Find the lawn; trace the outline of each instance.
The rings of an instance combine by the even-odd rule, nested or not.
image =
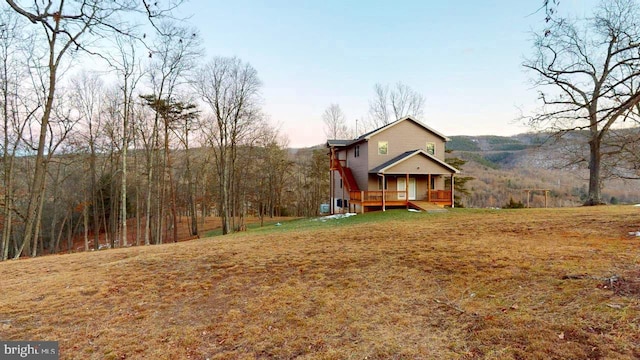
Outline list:
[[[631,359],[640,358],[640,238],[628,234],[640,230],[640,207],[624,206],[567,209],[478,210],[456,209],[442,213],[415,213],[397,210],[326,221],[302,219],[255,229],[243,233],[172,244],[52,256],[0,263],[0,340],[59,340],[63,359],[449,359]]]

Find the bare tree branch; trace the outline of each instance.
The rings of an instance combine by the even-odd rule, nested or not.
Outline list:
[[[543,35],[537,35],[534,43],[535,55],[522,65],[534,74],[536,86],[546,91],[539,96],[544,104],[542,111],[528,119],[530,124],[543,126],[562,135],[574,132],[588,134],[583,144],[588,147],[589,181],[589,195],[585,205],[601,204],[601,180],[608,174],[613,174],[611,165],[622,166],[624,162],[617,161],[633,144],[632,137],[614,137],[608,135],[618,128],[620,123],[636,117],[633,111],[640,108],[640,89],[633,84],[640,82],[640,28],[636,20],[640,15],[636,0],[613,0],[602,2],[592,18],[570,21],[563,19],[554,22],[553,27]],[[633,166],[630,162],[626,162],[626,167]],[[614,138],[621,143],[614,144]]]

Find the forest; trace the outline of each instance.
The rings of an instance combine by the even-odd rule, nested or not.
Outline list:
[[[178,225],[188,221],[190,234],[197,236],[204,217],[220,216],[223,234],[245,229],[245,217],[314,216],[327,193],[328,163],[324,149],[290,151],[285,138],[262,110],[261,81],[256,70],[248,63],[235,57],[204,57],[199,32],[170,14],[181,4],[120,1],[61,2],[53,6],[22,5],[9,1],[0,5],[0,96],[2,183],[0,260],[69,251],[78,238],[84,239],[84,250],[178,241]]]

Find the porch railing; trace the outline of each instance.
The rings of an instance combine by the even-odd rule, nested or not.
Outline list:
[[[399,201],[406,200],[406,191],[391,191],[386,190],[384,192],[379,190],[377,191],[351,191],[350,196],[351,200],[362,201],[368,202],[369,201],[382,201],[383,193],[385,201]]]
[[[382,190],[375,191],[349,191],[351,201],[364,202],[373,202],[378,201],[382,202],[383,192]],[[426,193],[424,198],[419,198],[418,200],[437,202],[451,202],[451,191],[447,190],[432,190],[430,193],[430,197],[428,200]],[[384,197],[386,202],[391,201],[407,201],[408,199],[406,191],[398,191],[384,190]]]
[[[447,190],[431,190],[430,197],[429,201],[438,202],[442,202],[451,201],[451,191]]]

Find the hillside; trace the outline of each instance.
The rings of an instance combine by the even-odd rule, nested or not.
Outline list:
[[[451,152],[450,156],[458,157],[468,162],[463,168],[463,176],[470,176],[476,179],[467,183],[472,194],[463,198],[464,205],[470,207],[503,207],[511,198],[526,203],[525,189],[549,189],[548,206],[557,207],[576,206],[582,204],[587,192],[588,170],[577,166],[565,167],[566,163],[563,158],[563,143],[549,142],[545,135],[529,133],[509,137],[493,136],[453,136],[446,146]],[[640,181],[606,180],[602,192],[604,200],[609,203],[640,203]],[[536,192],[531,194],[531,207],[544,207],[544,192]]]
[[[640,207],[610,206],[567,209],[484,210],[456,209],[441,213],[381,212],[328,221],[297,220],[239,234],[172,244],[50,256],[0,263],[0,339],[59,340],[63,359],[228,359],[232,358],[373,359],[405,358],[418,359],[499,358],[539,359],[544,358],[604,358],[631,359],[640,357],[640,290],[638,260],[638,238],[628,234],[640,230]]]

